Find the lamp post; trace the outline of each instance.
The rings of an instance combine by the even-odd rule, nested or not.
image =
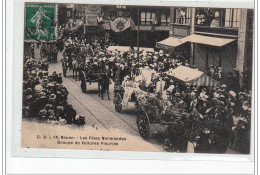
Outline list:
[[[139,63],[139,35],[140,23],[140,19],[139,6],[138,8],[138,22],[137,35],[137,55],[138,65]]]

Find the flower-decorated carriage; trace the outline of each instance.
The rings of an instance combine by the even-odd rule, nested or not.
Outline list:
[[[184,117],[185,118],[189,116],[189,114],[186,110],[185,108],[179,108],[176,104],[172,103],[169,99],[164,98],[163,99],[161,94],[139,92],[137,96],[137,111],[138,109],[137,123],[140,136],[145,139],[149,139],[151,134],[150,131],[151,124],[169,125],[179,120]]]
[[[136,95],[135,90],[136,86],[134,81],[129,78],[128,79],[128,75],[123,82],[122,84],[117,84],[115,81],[114,92],[114,98],[113,102],[115,106],[115,111],[117,112],[121,112],[123,107],[128,105],[128,102],[132,102],[136,103]]]

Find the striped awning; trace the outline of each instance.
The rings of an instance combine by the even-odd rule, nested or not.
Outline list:
[[[187,84],[195,86],[208,86],[215,87],[220,85],[220,82],[217,81],[208,76],[206,73],[203,73],[199,78],[192,80],[188,82],[186,82]]]
[[[207,86],[219,86],[220,84],[221,83],[217,81],[208,76],[207,74],[201,71],[196,70],[185,66],[180,66],[167,72],[167,74],[176,78],[188,84],[188,85]]]

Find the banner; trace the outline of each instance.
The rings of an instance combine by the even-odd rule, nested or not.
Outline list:
[[[115,32],[121,32],[125,30],[131,26],[131,18],[127,18],[120,17],[116,18],[116,19],[112,21],[111,19],[110,22],[110,28]]]
[[[37,40],[42,41],[40,40],[50,41],[54,41],[56,38],[55,24],[56,22],[56,5],[54,4],[26,4],[26,19],[25,36],[25,40]]]

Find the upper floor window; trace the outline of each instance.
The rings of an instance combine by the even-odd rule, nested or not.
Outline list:
[[[141,19],[140,21],[141,25],[152,25],[153,21],[156,21],[156,14],[151,12],[141,12],[140,18],[141,16],[140,20]]]
[[[225,20],[224,22],[225,16],[225,9],[202,8],[198,8],[197,10],[196,8],[196,13],[195,17],[196,19],[195,21],[196,25],[203,25],[213,27],[211,28],[218,27],[223,27],[225,24]]]
[[[239,23],[240,19],[241,9],[226,9],[225,20],[225,27],[239,27]]]
[[[181,24],[188,24],[190,23],[191,9],[192,8],[175,8],[174,11],[174,17],[175,15],[174,23]]]
[[[166,26],[170,24],[170,15],[166,13],[162,13],[161,16],[161,24],[162,26]]]
[[[195,19],[196,25],[200,25],[209,26],[212,28],[224,27],[228,27],[232,28],[239,27],[239,23],[240,19],[241,9],[227,9],[209,8],[198,8],[197,10],[196,8],[196,12]]]

